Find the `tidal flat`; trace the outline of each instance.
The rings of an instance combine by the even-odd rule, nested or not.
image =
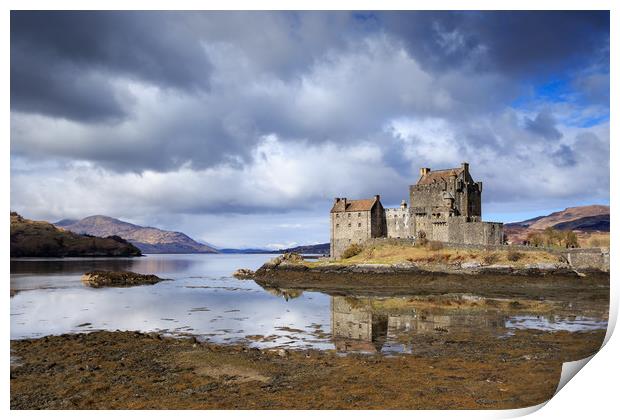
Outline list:
[[[590,356],[598,350],[604,337],[605,331],[553,332],[525,329],[505,337],[498,343],[497,336],[483,332],[460,332],[448,334],[438,331],[417,335],[415,353],[388,357],[375,353],[351,353],[344,356],[336,351],[261,349],[238,345],[218,345],[187,339],[164,339],[158,335],[133,332],[101,332],[57,336],[11,342],[14,361],[11,370],[11,409],[505,409],[532,406],[550,399],[557,387],[563,362]]]
[[[588,357],[600,349],[607,327],[609,299],[609,274],[585,277],[456,277],[439,275],[420,279],[413,289],[411,279],[394,279],[377,288],[377,279],[325,283],[323,278],[306,283],[301,277],[265,281],[237,280],[230,275],[238,267],[258,268],[272,256],[176,255],[151,255],[140,259],[11,261],[11,409],[161,408],[176,409],[291,408],[335,408],[467,409],[519,408],[538,404],[551,398],[557,386],[563,362]],[[80,282],[81,273],[93,269],[122,270],[158,275],[171,281],[138,287],[90,289]]]

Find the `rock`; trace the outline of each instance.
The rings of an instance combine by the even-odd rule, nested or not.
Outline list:
[[[285,253],[269,261],[268,264],[274,267],[286,262],[286,263],[290,263],[294,264],[303,262],[303,257],[300,255],[296,253]]]
[[[254,271],[249,269],[242,268],[234,271],[232,275],[236,278],[239,279],[249,279],[254,277],[255,273]]]
[[[373,264],[368,263],[364,264],[357,264],[350,267],[350,271],[358,273],[390,273],[394,271],[392,265],[386,264]]]
[[[481,267],[481,264],[478,262],[475,261],[471,262],[465,262],[461,264],[461,268],[466,269],[470,269],[477,268]]]
[[[125,271],[91,271],[82,275],[81,280],[84,285],[95,288],[108,287],[129,287],[141,285],[152,285],[164,280],[153,274],[142,274]]]

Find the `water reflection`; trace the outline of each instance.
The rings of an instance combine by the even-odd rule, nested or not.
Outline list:
[[[484,299],[463,295],[456,306],[451,298],[403,296],[394,297],[338,296],[294,289],[263,288],[254,282],[234,279],[229,275],[238,267],[256,269],[272,255],[160,255],[134,259],[111,259],[89,260],[80,259],[11,261],[11,339],[103,329],[154,331],[174,335],[193,334],[205,340],[223,343],[245,341],[254,346],[335,349],[344,352],[354,351],[391,353],[412,352],[416,349],[416,338],[422,335],[484,332],[500,338],[518,329],[558,330],[577,331],[606,328],[606,316],[597,317],[545,315],[525,312],[517,313],[483,305]],[[79,280],[82,272],[93,269],[122,269],[145,273],[153,273],[172,280],[153,285],[128,288],[89,289],[83,286]]]
[[[361,351],[378,352],[409,351],[413,336],[418,334],[427,333],[482,330],[498,334],[505,329],[508,316],[499,312],[469,312],[465,310],[444,310],[438,305],[434,308],[426,300],[416,303],[411,297],[383,298],[334,296],[331,301],[332,323],[332,334],[336,348],[342,351]]]

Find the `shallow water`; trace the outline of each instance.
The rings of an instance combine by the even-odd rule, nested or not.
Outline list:
[[[412,351],[412,338],[417,334],[458,331],[488,331],[500,337],[520,329],[583,331],[606,328],[606,320],[575,315],[570,317],[538,316],[534,314],[507,315],[497,311],[431,310],[418,308],[407,295],[392,299],[391,303],[402,304],[397,310],[376,310],[385,302],[381,299],[357,296],[332,296],[317,292],[264,289],[251,280],[236,280],[229,275],[237,268],[257,268],[274,255],[154,255],[133,259],[32,259],[11,261],[11,339],[38,337],[46,335],[99,330],[137,330],[175,335],[196,335],[201,339],[219,343],[248,342],[251,346],[332,349],[351,351],[395,353]],[[127,288],[92,289],[81,285],[80,278],[85,271],[94,269],[123,270],[154,274],[171,280],[152,285]]]

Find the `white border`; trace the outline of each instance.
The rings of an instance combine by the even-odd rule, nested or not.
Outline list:
[[[3,92],[2,146],[2,207],[5,215],[9,212],[10,206],[10,152],[10,74],[8,61],[10,45],[10,10],[45,9],[119,9],[200,10],[204,9],[219,10],[379,10],[383,9],[450,10],[478,9],[483,10],[554,10],[581,10],[588,9],[611,10],[611,69],[618,69],[618,13],[612,1],[593,0],[587,1],[566,0],[562,2],[543,0],[530,0],[493,2],[480,0],[436,0],[432,2],[419,2],[386,0],[381,2],[366,0],[351,1],[317,0],[294,1],[272,0],[265,1],[231,0],[224,2],[203,2],[192,0],[176,0],[172,2],[157,0],[117,0],[80,2],[76,0],[62,0],[53,2],[40,0],[22,1],[10,0],[3,2],[5,9],[1,19],[2,37],[1,50],[6,60],[1,68]],[[364,411],[337,412],[338,416],[344,418],[368,418],[387,415],[397,418],[408,418],[413,415],[417,418],[500,418],[524,415],[536,410],[535,418],[606,418],[615,417],[618,405],[616,387],[620,364],[616,355],[620,355],[620,345],[617,338],[609,339],[617,318],[618,307],[616,275],[612,275],[612,295],[610,311],[610,329],[606,338],[607,343],[575,380],[570,381],[559,393],[546,404],[527,409],[500,411],[392,411],[388,412]],[[215,417],[219,419],[269,417],[275,419],[295,417],[300,419],[315,417],[317,413],[309,411],[198,411],[171,413],[166,411],[150,412],[121,411],[111,414],[119,417],[160,418],[181,415],[192,418]],[[10,297],[6,291],[5,287],[3,327],[4,337],[3,392],[5,412],[9,410],[10,397],[9,390],[9,319]],[[615,200],[619,193],[618,172],[618,146],[615,141],[611,141],[611,190],[610,199],[612,220],[617,220]],[[35,412],[11,411],[9,415],[16,418],[27,418],[45,416],[64,419],[82,417],[86,413],[58,411]],[[1,224],[2,246],[4,281],[9,282],[9,231],[9,223]],[[618,228],[612,222],[612,274],[618,271],[618,261],[613,259]],[[611,115],[613,122],[618,100],[617,87],[612,77]],[[107,417],[112,413],[105,411],[87,413],[95,418]],[[614,140],[615,124],[610,124],[610,138]],[[317,415],[336,414],[324,412]]]

